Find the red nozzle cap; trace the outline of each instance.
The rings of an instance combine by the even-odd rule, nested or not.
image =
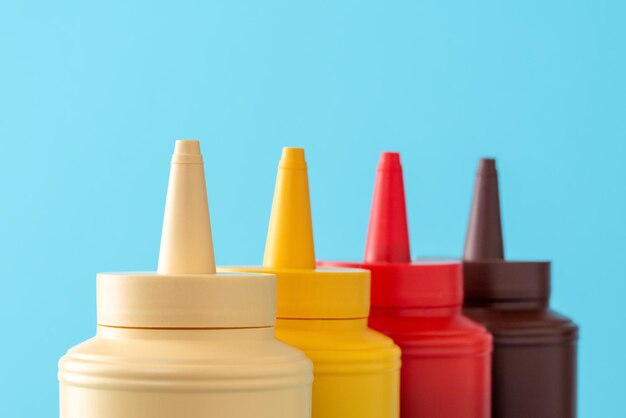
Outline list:
[[[319,262],[318,266],[364,268],[371,271],[371,306],[375,308],[411,308],[459,306],[463,299],[462,267],[459,262],[429,260],[429,261],[411,262],[402,167],[399,153],[393,152],[382,153],[377,171],[364,262],[360,263],[346,262]]]
[[[378,166],[371,210],[365,254],[365,262],[370,263],[384,262],[407,263],[411,261],[403,177],[403,175],[399,152],[384,152],[381,156]]]
[[[499,198],[498,178],[495,159],[481,159],[477,171],[470,217],[468,227],[464,251],[463,259],[469,261],[494,260],[504,260],[504,255]]]

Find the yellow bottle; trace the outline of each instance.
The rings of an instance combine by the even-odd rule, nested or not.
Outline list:
[[[309,418],[312,374],[310,361],[299,351],[278,341],[274,334],[275,312],[275,276],[259,274],[216,274],[202,158],[198,141],[177,141],[170,174],[158,269],[156,273],[101,273],[97,279],[98,328],[95,337],[69,350],[59,363],[60,399],[60,417],[66,418]]]
[[[368,270],[316,268],[308,187],[307,169],[303,149],[285,147],[279,167],[263,266],[221,268],[220,271],[257,272],[276,274],[277,280],[277,313],[276,334],[279,339],[304,351],[314,364],[313,402],[312,418],[397,418],[399,414],[399,383],[400,351],[390,339],[367,327],[370,298],[370,278]]]

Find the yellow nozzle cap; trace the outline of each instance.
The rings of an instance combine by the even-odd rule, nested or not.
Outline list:
[[[158,274],[215,274],[216,270],[203,164],[199,141],[193,140],[180,140],[176,143],[171,165],[158,265]]]
[[[284,147],[282,153],[282,157],[279,164],[264,258],[264,267],[275,268],[315,269],[315,257],[307,169],[303,149]]]
[[[277,285],[277,295],[276,316],[282,319],[345,319],[366,318],[369,312],[370,294],[370,274],[368,270],[355,269],[317,268],[315,259],[307,169],[303,148],[284,148],[279,166],[268,233],[263,266],[227,266],[217,269],[222,272],[268,273],[276,275]]]

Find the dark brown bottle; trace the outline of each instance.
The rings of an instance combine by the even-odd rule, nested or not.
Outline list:
[[[466,315],[486,326],[494,337],[492,376],[492,418],[576,418],[576,376],[578,328],[571,320],[549,309],[550,285],[550,263],[537,261],[521,262],[505,261],[501,225],[497,173],[494,159],[482,159],[479,164],[464,252],[464,288],[465,292],[464,311]]]

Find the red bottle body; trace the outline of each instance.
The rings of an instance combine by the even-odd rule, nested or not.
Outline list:
[[[324,262],[320,265],[363,268],[371,271],[371,308],[368,326],[391,337],[402,350],[401,385],[401,418],[491,418],[491,362],[492,338],[485,328],[462,315],[463,290],[462,267],[460,262],[444,261],[411,261],[403,177],[399,153],[388,152],[382,154],[378,165],[365,252],[365,261],[360,263]]]
[[[413,417],[470,418],[486,418],[490,416],[490,339],[482,327],[461,315],[459,306],[450,308],[402,309],[373,308],[370,314],[369,326],[391,337],[402,350],[401,397],[401,416],[405,418]]]
[[[401,389],[401,418],[487,418],[491,417],[491,361],[492,337],[484,327],[464,316],[461,311],[462,295],[462,276],[460,262],[379,263],[338,263],[326,262],[322,265],[367,268],[372,272],[372,303],[369,326],[391,337],[402,350]]]

